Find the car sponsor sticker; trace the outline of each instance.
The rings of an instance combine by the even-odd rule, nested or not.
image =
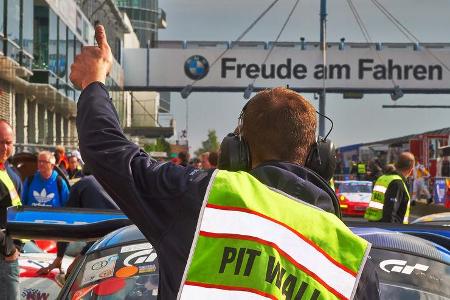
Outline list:
[[[144,243],[132,245],[123,246],[120,251],[120,253],[124,253],[136,251],[143,250],[151,249],[153,248],[151,244],[147,242],[148,243]]]
[[[403,260],[391,259],[381,261],[379,265],[382,270],[388,273],[392,272],[401,273],[409,275],[415,270],[426,272],[428,270],[429,266],[417,263],[414,265],[407,265],[407,261]]]
[[[83,276],[81,284],[82,286],[89,283],[102,279],[108,278],[113,276],[116,263],[118,256],[117,254],[113,254],[108,256],[99,258],[88,262],[86,265]]]
[[[156,265],[154,264],[149,264],[151,265],[147,265],[139,266],[139,272],[140,274],[145,273],[155,273],[157,269]]]

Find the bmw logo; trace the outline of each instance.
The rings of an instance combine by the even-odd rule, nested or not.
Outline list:
[[[203,78],[208,74],[209,68],[209,64],[207,60],[202,56],[198,55],[194,55],[194,56],[189,57],[186,61],[184,65],[184,69],[186,76],[187,76],[191,79],[195,80],[199,80]]]

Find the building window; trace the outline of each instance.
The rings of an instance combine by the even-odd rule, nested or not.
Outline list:
[[[19,61],[20,39],[20,31],[19,33],[20,25],[20,1],[15,0],[13,1],[7,1],[7,26],[6,31],[7,29],[6,35],[7,39],[7,55],[17,61]]]
[[[57,73],[58,77],[63,78],[65,78],[67,69],[67,27],[60,18],[59,20],[59,24],[58,31],[59,31],[58,38],[58,68]]]
[[[49,10],[49,18],[48,27],[49,25],[48,34],[48,62],[49,70],[56,74],[57,74],[57,63],[58,59],[57,55],[58,43],[58,18],[56,14],[51,10]]]
[[[22,9],[23,10],[22,17],[22,44],[23,52],[21,60],[22,65],[30,69],[31,69],[33,58],[33,36],[34,38],[33,29],[33,0],[23,0],[23,4]]]
[[[33,69],[48,69],[49,42],[49,9],[45,7],[41,6],[34,6],[34,36],[33,52],[34,56]]]
[[[6,0],[0,0],[0,35],[3,36],[4,34],[4,1]]]
[[[75,36],[72,32],[72,31],[68,29],[67,52],[67,64],[68,68],[73,64],[74,60],[76,43],[75,42]],[[75,100],[75,95],[73,87],[69,83],[70,79],[69,78],[69,72],[66,72],[67,90],[67,96]]]

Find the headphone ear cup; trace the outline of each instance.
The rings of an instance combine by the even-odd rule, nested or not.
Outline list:
[[[334,144],[330,140],[326,140],[319,137],[319,141],[312,145],[306,161],[305,166],[318,174],[324,179],[328,181],[333,177],[336,166],[336,157]]]
[[[222,170],[235,171],[246,171],[250,170],[251,164],[250,158],[250,154],[248,146],[244,140],[240,137],[234,133],[229,133],[223,140],[220,146],[220,153],[218,163],[218,168]]]

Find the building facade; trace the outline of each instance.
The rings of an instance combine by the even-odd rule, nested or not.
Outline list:
[[[76,100],[80,93],[70,82],[68,71],[70,65],[74,60],[76,54],[80,52],[82,45],[92,44],[93,30],[87,19],[73,1],[15,0],[0,0],[0,32],[2,39],[0,58],[0,116],[11,123],[16,132],[16,143],[18,151],[36,151],[41,149],[50,148],[57,144],[61,144],[74,149],[77,145],[77,138],[75,126]]]
[[[76,102],[81,92],[73,86],[69,79],[70,66],[83,45],[94,45],[94,28],[91,21],[75,0],[0,0],[0,32],[2,36],[0,48],[0,116],[11,123],[16,132],[16,151],[27,151],[34,152],[43,149],[53,149],[55,145],[61,144],[70,149],[78,148],[78,141],[75,123],[76,111]],[[119,21],[110,31],[113,35],[117,32],[122,35],[122,39],[111,36],[115,59],[112,71],[107,83],[113,99],[122,117],[120,122],[124,123],[126,113],[123,98],[123,70],[119,63],[123,44],[123,32],[130,32],[130,28],[121,27],[122,15],[111,0],[115,11],[106,11],[110,18],[115,15]],[[118,31],[117,26],[123,30]]]
[[[140,42],[141,47],[154,46],[158,39],[158,29],[167,28],[165,12],[158,7],[158,0],[115,0],[116,3],[120,10],[126,13],[130,19],[134,30]]]
[[[74,0],[0,0],[0,84],[0,117],[10,122],[16,132],[16,152],[27,151],[34,152],[44,149],[53,149],[55,145],[61,144],[70,150],[78,147],[78,140],[75,123],[76,105],[80,91],[73,86],[69,79],[70,66],[84,45],[94,45],[94,24],[101,23],[106,27],[107,36],[113,52],[114,60],[112,71],[106,82],[113,102],[118,112],[120,121],[125,128],[132,126],[133,110],[136,106],[130,92],[124,91],[124,73],[121,64],[126,35],[133,41],[132,47],[139,47],[138,38],[125,12],[119,10],[114,0],[92,0],[88,1]],[[153,118],[149,117],[148,127],[155,126],[156,113]],[[151,110],[156,110],[152,105]]]

